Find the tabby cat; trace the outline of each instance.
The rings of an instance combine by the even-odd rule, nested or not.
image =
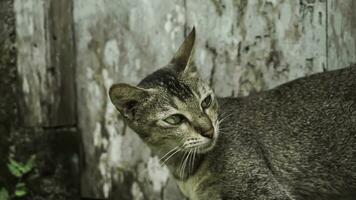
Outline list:
[[[137,86],[121,83],[113,85],[109,92],[111,101],[122,115],[125,121],[160,158],[161,162],[167,166],[184,194],[192,200],[313,200],[336,199],[356,199],[356,65],[344,69],[321,73],[289,82],[271,90],[240,98],[218,98],[211,89],[201,78],[193,61],[193,53],[195,38],[194,28],[187,37],[169,64],[144,78]]]

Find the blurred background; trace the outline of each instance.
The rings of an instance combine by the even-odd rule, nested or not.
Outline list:
[[[197,41],[195,58],[202,75],[219,96],[244,96],[251,93],[269,89],[288,81],[315,73],[346,67],[356,60],[356,1],[351,0],[190,0],[34,0],[0,0],[0,199],[39,199],[54,200],[88,198],[128,200],[177,200],[184,199],[166,168],[160,166],[159,161],[141,141],[136,134],[125,125],[108,98],[108,90],[112,83],[121,82],[136,84],[148,74],[167,64],[187,33],[195,26],[197,33]]]

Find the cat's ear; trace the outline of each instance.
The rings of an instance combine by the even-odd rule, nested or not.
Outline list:
[[[189,34],[185,39],[171,61],[171,63],[173,66],[174,70],[178,72],[179,73],[191,72],[195,72],[196,71],[196,67],[194,63],[193,64],[194,49],[195,39],[196,37],[195,28],[194,26],[192,30]]]
[[[133,118],[136,106],[143,101],[148,97],[149,97],[149,93],[148,90],[134,86],[128,84],[122,83],[112,85],[109,91],[109,94],[111,101],[124,117],[130,120],[134,119]]]

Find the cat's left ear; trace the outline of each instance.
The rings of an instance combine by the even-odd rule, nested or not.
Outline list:
[[[181,74],[189,72],[193,72],[192,73],[197,71],[196,67],[193,61],[194,51],[195,39],[196,37],[195,28],[194,26],[192,30],[189,34],[185,39],[176,53],[170,63],[173,65],[174,70]]]
[[[109,93],[110,98],[115,107],[119,110],[123,117],[128,118],[126,119],[132,120],[135,113],[136,107],[142,103],[150,96],[148,90],[127,84],[123,83],[118,83],[120,84],[115,84],[110,88]]]

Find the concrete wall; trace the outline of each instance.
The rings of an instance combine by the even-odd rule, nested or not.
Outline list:
[[[152,157],[150,151],[132,131],[124,125],[122,121],[117,119],[118,113],[109,100],[107,95],[109,87],[116,82],[123,82],[136,83],[144,76],[168,62],[170,57],[183,39],[185,26],[185,10],[183,1],[118,1],[74,0],[74,15],[76,35],[77,57],[78,115],[80,129],[83,134],[83,141],[85,153],[85,166],[82,179],[82,191],[85,196],[103,196],[107,197],[112,189],[123,199],[142,198],[159,199],[163,196],[175,195],[177,188],[173,187],[174,193],[163,189],[169,181],[169,174],[167,169],[161,168],[156,157]]]
[[[14,8],[16,15],[16,40],[18,52],[17,61],[17,67],[20,78],[20,82],[23,93],[23,98],[22,107],[25,124],[30,127],[37,126],[44,126],[48,127],[55,126],[67,126],[76,124],[76,119],[74,78],[75,64],[74,40],[72,8],[72,0],[54,1],[35,0],[27,1],[15,0]]]
[[[25,120],[27,126],[60,127],[72,126],[80,131],[83,150],[83,160],[81,184],[82,195],[89,197],[113,197],[113,199],[158,199],[167,200],[182,199],[181,195],[165,167],[161,168],[158,160],[133,132],[122,121],[108,99],[107,92],[112,83],[121,82],[136,84],[145,76],[167,63],[193,25],[197,29],[197,46],[195,58],[203,76],[220,96],[243,96],[251,93],[269,89],[286,82],[313,73],[345,67],[352,62],[356,62],[356,3],[352,0],[300,0],[296,1],[276,0],[174,0],[170,1],[162,0],[74,0],[58,1],[33,0],[24,2],[16,0],[15,11],[17,17],[18,73],[20,78],[21,90],[24,94],[23,111],[31,116]]]

